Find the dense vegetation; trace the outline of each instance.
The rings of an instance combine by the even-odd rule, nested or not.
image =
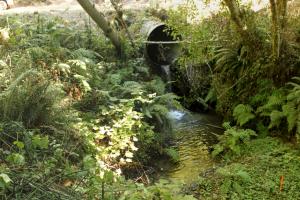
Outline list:
[[[0,195],[2,199],[173,199],[274,199],[295,199],[299,198],[300,184],[299,180],[300,92],[300,23],[298,14],[289,8],[280,32],[280,45],[274,45],[278,39],[273,28],[272,14],[267,10],[253,12],[247,7],[238,7],[240,21],[245,29],[240,28],[230,8],[230,0],[225,0],[229,12],[225,9],[209,18],[198,21],[195,6],[190,2],[178,9],[167,12],[152,10],[146,13],[164,19],[176,36],[181,35],[183,42],[183,54],[172,68],[172,85],[177,95],[168,92],[164,81],[152,71],[143,58],[143,37],[139,33],[144,15],[139,13],[128,13],[137,22],[128,27],[136,43],[132,46],[124,29],[119,31],[122,36],[122,54],[117,54],[111,44],[90,21],[75,23],[54,17],[36,14],[32,16],[12,16],[0,18]],[[173,135],[167,114],[171,106],[180,108],[179,100],[187,108],[202,110],[214,110],[224,117],[224,133],[212,150],[212,155],[221,165],[200,176],[198,182],[188,185],[161,180],[153,184],[149,175],[154,166],[153,161],[160,157],[170,157],[169,162],[176,161],[176,151],[167,147]]]
[[[111,192],[105,195],[108,199],[122,195],[118,189],[107,189],[121,173],[121,168],[129,172],[136,168],[140,174],[133,176],[145,178],[143,171],[148,170],[144,167],[149,162],[151,157],[161,155],[163,151],[169,130],[166,115],[168,111],[167,106],[171,104],[176,105],[176,95],[165,93],[165,85],[159,77],[152,75],[142,59],[126,59],[122,61],[116,60],[114,50],[102,35],[97,35],[97,30],[90,25],[77,26],[56,18],[46,19],[50,16],[35,15],[34,17],[16,17],[2,18],[1,23],[3,27],[9,26],[10,38],[2,40],[1,53],[1,95],[0,100],[1,108],[1,194],[3,198],[29,199],[34,198],[42,199],[57,198],[76,198],[81,199],[83,195],[88,198],[95,198],[104,195],[104,187]]]

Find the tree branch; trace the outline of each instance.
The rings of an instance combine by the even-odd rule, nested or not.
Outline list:
[[[88,14],[96,23],[103,31],[105,35],[109,38],[115,47],[119,55],[121,52],[121,40],[117,33],[112,29],[102,13],[97,10],[89,0],[77,0],[78,2],[82,7]]]

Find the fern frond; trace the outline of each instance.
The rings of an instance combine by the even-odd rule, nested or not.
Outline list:
[[[281,106],[285,104],[286,100],[286,95],[282,93],[284,92],[280,90],[277,90],[273,92],[273,93],[268,99],[267,103],[265,105],[258,107],[256,113],[259,113],[261,117],[262,116],[269,116],[273,110],[279,110]]]
[[[287,119],[288,125],[288,129],[290,133],[295,127],[297,123],[298,118],[298,112],[295,106],[292,102],[287,103],[286,105],[282,106],[282,108],[283,112]]]
[[[230,122],[225,122],[221,125],[227,130],[231,128],[233,127],[230,125]]]
[[[268,100],[267,107],[279,106],[283,104],[285,99],[285,96],[278,94],[280,95],[274,95],[270,96],[270,98]]]
[[[300,77],[292,77],[292,80],[295,80],[300,82]]]
[[[206,103],[211,102],[215,102],[217,99],[217,95],[215,90],[212,86],[209,90],[209,91],[204,100]]]
[[[150,110],[152,114],[156,113],[160,115],[166,115],[169,111],[169,110],[166,106],[158,104],[155,104],[148,109]]]
[[[251,120],[255,118],[255,115],[252,113],[253,111],[252,107],[250,105],[246,105],[240,104],[234,108],[233,115],[235,119],[240,126],[242,126]]]
[[[221,153],[225,151],[230,152],[234,154],[239,155],[240,153],[240,146],[243,144],[247,144],[247,143],[251,138],[253,136],[257,136],[257,135],[254,130],[248,129],[239,129],[235,127],[232,127],[224,132],[224,134],[219,137],[219,143],[215,145],[214,146],[214,150],[212,154],[214,156],[216,156]]]
[[[155,78],[155,79],[149,82],[145,83],[144,88],[151,93],[156,93],[158,95],[163,95],[165,93],[165,89],[166,85],[160,78]]]
[[[123,83],[122,88],[122,96],[129,94],[134,95],[139,95],[142,91],[142,85],[140,83],[133,81],[127,81]]]
[[[72,56],[75,60],[77,59],[81,60],[83,58],[87,58],[91,60],[96,60],[98,58],[102,58],[102,56],[98,53],[94,51],[82,48],[78,49],[73,52],[72,51]]]
[[[1,112],[0,117],[4,120],[10,120],[21,121],[27,126],[36,125],[41,123],[46,124],[50,122],[53,111],[53,107],[61,96],[56,92],[61,89],[58,86],[50,87],[50,82],[46,80],[43,74],[35,70],[27,70],[17,77],[4,92],[0,95],[0,110]]]
[[[284,112],[281,112],[277,110],[275,110],[271,112],[270,117],[271,122],[270,123],[268,127],[270,129],[274,127],[277,127],[277,129],[280,125],[282,118],[284,118],[285,115]]]

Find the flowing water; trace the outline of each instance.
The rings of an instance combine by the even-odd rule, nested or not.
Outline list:
[[[222,120],[213,114],[204,114],[184,112],[176,110],[171,110],[169,116],[173,121],[173,129],[175,136],[175,142],[174,146],[177,150],[180,158],[178,163],[173,165],[165,161],[160,161],[159,165],[162,171],[161,179],[162,178],[178,181],[183,181],[186,183],[190,183],[196,180],[200,174],[208,170],[213,168],[216,164],[212,159],[209,154],[208,149],[212,144],[216,142],[217,136],[223,132],[222,128],[220,126]]]

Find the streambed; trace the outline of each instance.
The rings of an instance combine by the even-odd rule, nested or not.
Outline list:
[[[173,122],[173,131],[175,135],[175,143],[173,146],[173,148],[177,149],[179,156],[179,160],[177,164],[171,164],[166,161],[161,160],[158,164],[161,170],[160,178],[163,178],[174,181],[182,181],[186,183],[190,183],[196,180],[200,174],[206,171],[215,167],[216,163],[211,157],[209,153],[208,149],[212,144],[216,143],[217,137],[220,134],[222,134],[223,130],[221,127],[222,120],[217,115],[213,114],[204,114],[185,112],[175,110],[171,110],[169,114]]]

